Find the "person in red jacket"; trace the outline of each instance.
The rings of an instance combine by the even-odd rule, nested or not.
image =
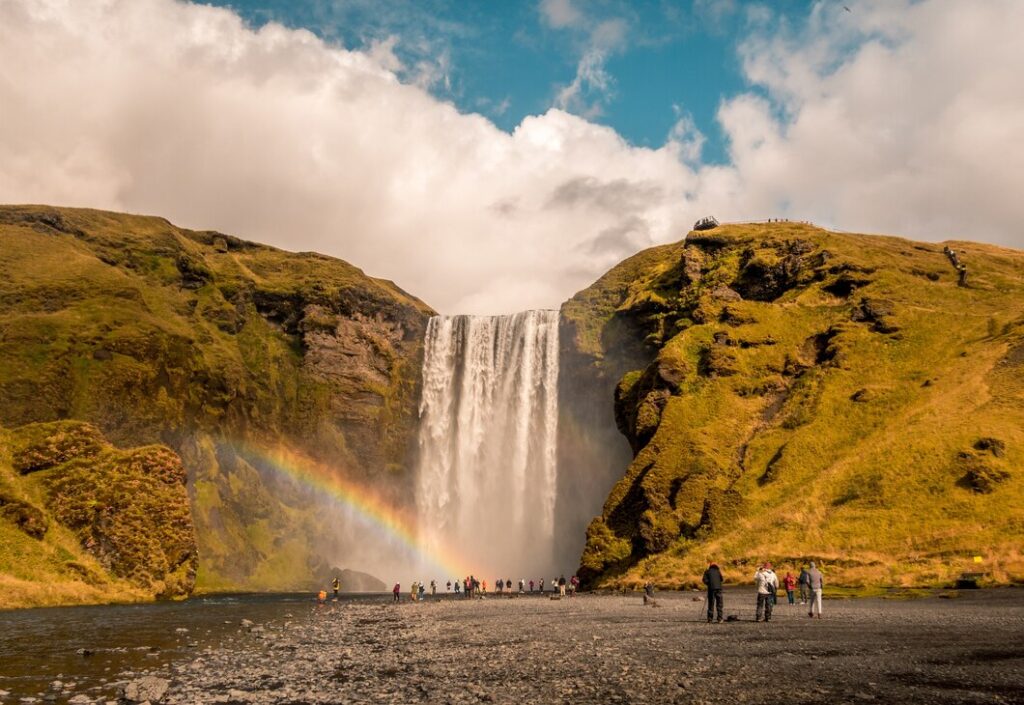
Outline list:
[[[393,602],[397,603],[400,602],[400,584],[396,583],[393,588]]]
[[[793,605],[795,604],[794,592],[796,587],[796,577],[791,574],[788,570],[783,579],[783,585],[787,595],[788,604]]]

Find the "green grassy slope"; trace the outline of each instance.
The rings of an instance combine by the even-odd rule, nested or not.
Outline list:
[[[38,421],[77,419],[93,423],[118,447],[164,442],[180,454],[188,471],[200,547],[199,588],[286,588],[304,585],[338,547],[324,534],[311,494],[274,476],[245,448],[284,445],[333,464],[351,477],[386,488],[401,502],[408,489],[407,456],[413,437],[422,352],[422,334],[432,310],[391,283],[371,278],[346,262],[311,253],[289,253],[217,233],[182,230],[160,218],[40,206],[0,206],[0,424],[11,427]]]
[[[197,562],[195,534],[181,460],[170,449],[157,445],[121,451],[111,446],[93,425],[72,421],[31,424],[11,431],[0,429],[0,608],[109,601],[127,601],[186,596],[194,586]]]
[[[726,226],[632,257],[565,305],[562,314],[574,337],[566,344],[589,357],[593,370],[640,361],[621,377],[615,392],[616,423],[631,443],[635,457],[589,529],[581,570],[592,584],[634,584],[651,579],[662,585],[695,584],[708,560],[718,560],[731,580],[746,581],[757,562],[768,559],[788,570],[811,558],[824,563],[833,585],[944,585],[966,570],[980,570],[993,582],[1024,581],[1024,262],[1024,253],[975,243],[950,243],[968,266],[968,287],[958,286],[956,272],[939,245],[913,243],[899,238],[832,233],[804,224],[782,223]]]

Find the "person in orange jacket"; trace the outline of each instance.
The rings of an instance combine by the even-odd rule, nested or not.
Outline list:
[[[795,576],[793,576],[791,572],[787,571],[787,572],[783,579],[783,585],[787,595],[788,604],[793,605],[795,604],[795,598],[794,593],[796,586],[797,580]]]

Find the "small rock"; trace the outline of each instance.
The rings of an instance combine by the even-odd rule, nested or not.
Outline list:
[[[147,676],[128,683],[123,689],[123,698],[129,702],[138,703],[148,702],[159,703],[164,698],[170,685],[168,680],[152,676]]]
[[[179,627],[174,630],[174,631],[179,634],[188,633],[188,629],[183,627]]]

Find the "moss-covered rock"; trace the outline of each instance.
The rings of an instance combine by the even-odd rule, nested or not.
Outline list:
[[[290,253],[222,234],[179,229],[163,219],[89,210],[7,205],[0,212],[0,422],[9,427],[66,420],[71,426],[39,443],[29,437],[11,460],[22,472],[33,472],[97,451],[96,433],[123,447],[165,443],[180,455],[188,475],[200,550],[199,583],[215,589],[284,589],[306,587],[322,560],[341,556],[335,537],[318,522],[316,497],[280,478],[281,470],[265,459],[269,451],[294,450],[355,480],[375,487],[397,506],[413,499],[409,457],[415,443],[423,335],[431,309],[390,282],[372,278],[341,260],[310,253]]]
[[[749,566],[766,559],[793,568],[810,556],[824,564],[833,585],[942,585],[973,566],[973,555],[983,555],[985,569],[995,583],[1015,580],[1024,527],[1015,517],[1024,501],[1024,478],[1011,471],[1024,461],[1024,254],[976,243],[956,243],[971,260],[972,285],[960,288],[940,249],[893,238],[831,233],[803,223],[728,225],[641,253],[621,264],[563,306],[563,317],[574,333],[563,356],[563,374],[575,375],[577,389],[615,376],[606,396],[634,454],[588,531],[580,569],[590,585],[638,584],[650,579],[667,587],[696,583],[708,558],[721,563],[728,579],[748,579]],[[586,375],[572,365],[584,358]]]

